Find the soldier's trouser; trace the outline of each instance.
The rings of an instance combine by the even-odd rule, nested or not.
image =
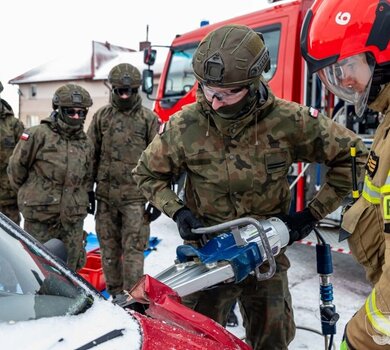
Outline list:
[[[20,225],[21,218],[19,210],[17,204],[13,204],[9,205],[0,205],[0,211],[18,225]]]
[[[123,290],[129,290],[138,280],[143,275],[144,257],[144,249],[146,242],[145,235],[142,235],[141,230],[143,223],[144,203],[133,203],[119,207],[114,207],[102,201],[98,201],[96,220],[96,230],[100,245],[103,269],[105,275],[107,291],[111,294],[116,294]]]
[[[85,253],[83,241],[83,220],[80,221],[74,224],[67,224],[66,229],[59,220],[51,220],[44,222],[25,220],[24,223],[24,230],[31,234],[35,238],[42,243],[44,243],[53,238],[60,239],[64,244],[66,248],[68,257],[67,264],[70,268],[76,271],[82,267],[83,259]]]
[[[250,276],[238,284],[230,284],[222,285],[212,289],[195,293],[183,298],[183,303],[194,310],[207,316],[213,319],[222,325],[226,327],[227,318],[230,310],[235,301],[238,300],[246,333],[246,342],[255,350],[271,350],[288,349],[288,345],[293,339],[295,335],[295,325],[293,317],[293,313],[291,297],[288,287],[287,271],[289,263],[287,258],[283,253],[276,258],[279,262],[277,270],[274,277],[265,281],[257,281],[256,277]]]

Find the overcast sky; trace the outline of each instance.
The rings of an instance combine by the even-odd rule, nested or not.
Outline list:
[[[146,40],[146,26],[149,25],[149,40],[152,44],[169,45],[176,34],[184,33],[197,28],[202,20],[207,20],[212,23],[258,10],[269,5],[268,0],[194,0],[190,1],[182,0],[107,0],[67,0],[63,1],[53,0],[4,0],[0,4],[1,20],[0,80],[5,88],[0,97],[9,102],[16,111],[17,107],[17,86],[9,85],[8,81],[33,68],[65,54],[77,54],[85,51],[85,47],[90,47],[93,40],[131,48],[138,50],[140,41]]]

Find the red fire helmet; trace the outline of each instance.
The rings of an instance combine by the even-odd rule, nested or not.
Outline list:
[[[372,92],[374,87],[388,82],[390,63],[390,0],[316,0],[306,15],[301,34],[301,48],[302,54],[308,65],[309,73],[317,72],[320,78],[327,88],[337,96],[355,105],[355,111],[357,115],[362,115],[370,96],[373,96]]]
[[[308,65],[311,74],[331,64],[360,53],[370,52],[378,65],[390,62],[390,49],[389,45],[390,35],[390,0],[317,0],[306,15],[301,34],[301,51]]]

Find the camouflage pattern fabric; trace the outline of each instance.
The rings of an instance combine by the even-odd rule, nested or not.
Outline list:
[[[17,194],[10,184],[7,173],[7,168],[10,156],[11,156],[14,149],[24,128],[23,123],[19,119],[15,118],[12,109],[5,100],[1,99],[0,102],[0,211],[16,223],[20,224],[20,216],[17,204]]]
[[[157,134],[158,126],[158,117],[150,110],[142,106],[140,96],[137,94],[132,96],[136,101],[131,109],[124,111],[117,108],[110,104],[99,109],[94,116],[87,133],[95,145],[94,170],[94,180],[96,184],[96,196],[98,203],[96,219],[96,229],[103,256],[103,265],[109,293],[115,293],[130,288],[143,273],[143,251],[145,244],[145,233],[141,232],[144,210],[145,199],[143,195],[138,189],[131,172],[136,165],[140,155]],[[123,269],[121,265],[121,257],[123,253]],[[108,211],[101,208],[108,208]]]
[[[146,243],[146,236],[141,234],[141,230],[143,223],[144,203],[133,203],[122,206],[112,206],[103,201],[98,201],[96,220],[96,226],[97,236],[99,240],[103,269],[106,280],[106,288],[109,293],[113,295],[117,294],[123,290],[130,290],[133,286],[143,274],[144,258],[143,254]]]
[[[276,257],[278,269],[273,278],[269,280],[258,282],[255,276],[250,276],[238,284],[223,284],[217,288],[212,289],[195,293],[183,298],[183,304],[211,318],[225,327],[230,310],[237,299],[243,319],[243,324],[246,330],[246,334],[245,341],[254,349],[287,349],[287,345],[292,341],[295,335],[295,327],[291,296],[288,287],[287,269],[289,268],[289,261],[284,253]],[[260,335],[271,334],[276,330],[280,330],[279,336],[269,337]],[[262,272],[270,266],[262,266]],[[276,318],[272,315],[280,315]]]
[[[227,120],[219,117],[206,103],[202,93],[198,91],[197,102],[185,107],[170,118],[163,131],[146,149],[133,173],[140,188],[148,200],[171,218],[185,204],[170,188],[171,178],[187,171],[185,205],[207,226],[242,217],[266,218],[279,213],[288,213],[291,197],[287,175],[291,165],[297,161],[325,163],[329,168],[325,182],[315,197],[308,205],[318,220],[336,209],[352,187],[350,157],[350,145],[355,142],[357,150],[357,166],[360,179],[367,152],[362,141],[354,133],[312,109],[274,97],[269,90],[267,102],[255,106],[239,119]],[[264,300],[253,295],[247,299],[243,293],[240,301],[243,306],[245,302],[260,306],[246,310],[246,327],[247,337],[256,349],[260,349],[262,344],[281,343],[280,349],[286,349],[294,333],[294,323],[282,300],[289,296],[280,290],[278,297],[270,302],[274,312],[269,315],[264,308]],[[258,317],[266,317],[266,324],[274,325],[269,333],[263,333],[251,326]],[[286,281],[278,274],[267,282],[270,290],[278,290]],[[226,311],[234,302],[233,298],[229,304],[225,301]],[[261,290],[263,284],[258,281],[256,289]],[[213,317],[208,311],[204,310],[205,315]],[[213,290],[204,293],[217,293]],[[283,271],[279,263],[278,270]]]
[[[27,223],[26,230],[35,237],[43,235],[45,240],[58,229],[63,236],[69,241],[77,242],[77,250],[82,241],[83,233],[83,221],[87,214],[88,200],[88,193],[92,188],[92,166],[93,146],[80,126],[76,129],[68,126],[53,115],[36,126],[25,130],[12,155],[7,169],[11,185],[18,194],[18,205]],[[71,257],[73,268],[76,257]],[[45,229],[42,233],[40,223]],[[72,238],[65,237],[72,234]]]
[[[24,225],[24,230],[31,234],[40,242],[44,243],[53,238],[60,239],[64,244],[66,248],[68,257],[66,264],[75,271],[80,269],[86,264],[86,253],[83,238],[83,221],[79,221],[74,224],[70,224],[66,225],[66,229],[61,223],[59,217],[44,221],[35,221],[25,220]]]

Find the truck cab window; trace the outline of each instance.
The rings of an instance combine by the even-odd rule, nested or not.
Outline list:
[[[192,70],[192,58],[197,45],[188,48],[182,49],[178,48],[174,48],[172,53],[169,70],[167,76],[164,92],[164,97],[178,96],[177,97],[183,96],[188,93],[191,88],[192,88],[196,81],[195,77]]]
[[[192,70],[192,57],[197,47],[198,43],[194,43],[183,47],[172,48],[172,54],[170,64],[164,89],[164,97],[180,97],[184,96],[189,92],[196,82],[196,80]],[[255,28],[256,31],[262,32],[266,45],[269,50],[271,61],[271,68],[267,73],[263,73],[264,78],[268,81],[272,78],[275,73],[277,66],[277,60],[280,38],[280,25],[273,25],[272,27],[264,28]]]

